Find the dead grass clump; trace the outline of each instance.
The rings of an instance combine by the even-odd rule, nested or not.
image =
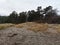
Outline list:
[[[52,27],[58,31],[56,32],[60,32],[60,25],[59,25]]]
[[[48,24],[39,23],[31,22],[28,22],[26,23],[19,24],[14,26],[20,28],[26,28],[27,30],[38,31],[46,31],[48,28]]]
[[[0,24],[0,30],[3,29],[13,26],[15,24]]]
[[[48,25],[46,24],[40,24],[34,23],[36,24],[31,25],[27,28],[28,30],[37,31],[46,31],[48,29]]]
[[[20,28],[26,27],[24,26],[27,24],[23,23],[21,24],[15,25],[15,27]]]
[[[52,28],[58,32],[60,32],[60,24],[48,24],[49,28]]]

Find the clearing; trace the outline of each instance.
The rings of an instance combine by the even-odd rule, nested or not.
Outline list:
[[[58,24],[40,24],[34,23],[30,22],[32,23],[26,23],[20,24],[10,27],[0,30],[0,45],[60,45],[60,31],[59,33],[60,29],[60,27],[59,29],[60,25]],[[36,30],[37,30],[37,31],[36,32]]]

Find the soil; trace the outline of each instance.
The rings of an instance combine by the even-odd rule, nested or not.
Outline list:
[[[10,27],[9,28],[1,30],[0,31],[0,45],[60,45],[60,33],[51,33],[51,31],[49,29],[50,32],[36,32],[28,30],[22,28]],[[52,30],[52,29],[51,28],[51,30]],[[53,32],[54,32],[54,31],[53,30]],[[55,30],[55,32],[56,32],[56,31]]]

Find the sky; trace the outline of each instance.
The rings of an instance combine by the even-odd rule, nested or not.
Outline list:
[[[0,0],[0,15],[8,15],[13,11],[15,11],[19,13],[19,12],[31,10],[37,10],[35,9],[39,6],[42,6],[44,8],[50,5],[51,6],[52,6],[57,9],[60,10],[60,0]]]

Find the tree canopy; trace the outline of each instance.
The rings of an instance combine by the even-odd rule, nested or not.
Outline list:
[[[10,16],[0,16],[0,23],[14,23],[14,24],[27,22],[31,22],[35,21],[33,22],[46,23],[60,23],[60,17],[57,13],[57,10],[55,8],[54,10],[52,6],[45,7],[47,8],[42,9],[42,6],[38,6],[36,11],[34,10],[30,10],[26,12],[20,12],[19,14],[15,11],[14,11],[10,14],[8,15]]]

